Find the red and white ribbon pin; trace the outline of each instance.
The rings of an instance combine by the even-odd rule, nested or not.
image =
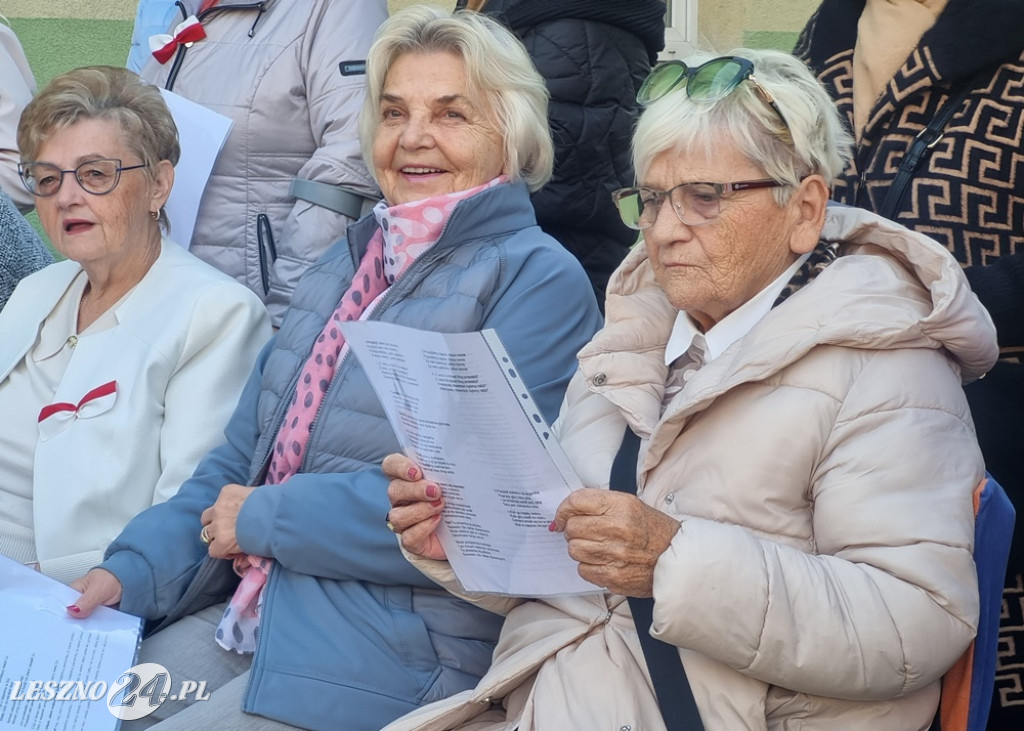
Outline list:
[[[168,34],[157,34],[149,37],[149,44],[152,54],[161,64],[165,64],[175,53],[179,45],[195,42],[206,38],[206,33],[197,17],[193,15],[187,18],[175,28],[173,36]]]

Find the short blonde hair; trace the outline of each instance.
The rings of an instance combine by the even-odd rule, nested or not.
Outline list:
[[[484,108],[490,110],[505,147],[505,168],[511,180],[524,180],[532,192],[540,189],[551,177],[554,155],[547,118],[548,93],[543,78],[538,74],[521,42],[509,31],[489,17],[472,12],[459,11],[453,14],[435,6],[419,5],[394,13],[379,29],[367,58],[367,91],[359,122],[362,151],[368,167],[373,171],[372,150],[379,127],[381,95],[388,71],[397,58],[405,54],[442,52],[455,54],[463,60],[471,93],[484,96]]]
[[[724,139],[733,141],[741,152],[769,176],[791,186],[772,190],[777,202],[783,205],[803,177],[818,173],[829,186],[845,169],[852,153],[852,137],[843,125],[838,110],[826,91],[802,62],[789,54],[772,50],[736,49],[724,55],[746,58],[754,64],[754,77],[772,96],[785,121],[765,101],[751,82],[743,82],[726,97],[712,103],[690,99],[683,89],[676,90],[650,104],[640,117],[633,141],[633,159],[638,181],[645,177],[655,157],[669,150],[701,149],[709,152]],[[692,68],[712,58],[710,53],[687,58],[685,63]]]
[[[142,81],[134,72],[120,67],[93,66],[76,69],[57,76],[28,104],[21,116],[17,133],[17,142],[22,159],[27,162],[35,160],[40,148],[56,132],[88,118],[114,121],[123,133],[125,143],[146,166],[144,173],[152,179],[158,162],[167,160],[176,166],[180,155],[177,127],[157,87]],[[160,221],[166,230],[168,225],[165,213],[161,210]]]

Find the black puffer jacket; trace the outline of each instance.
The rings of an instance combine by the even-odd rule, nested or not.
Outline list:
[[[634,97],[663,43],[665,2],[658,0],[489,0],[482,11],[502,22],[521,38],[550,91],[549,120],[555,147],[555,168],[552,180],[532,197],[539,224],[580,260],[588,274],[602,308],[607,280],[637,237],[621,223],[610,197],[612,190],[634,184],[630,150],[631,135],[640,111]]]

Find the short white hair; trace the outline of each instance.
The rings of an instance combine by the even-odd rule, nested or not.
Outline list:
[[[551,177],[554,155],[547,117],[548,92],[544,81],[534,67],[522,43],[508,30],[487,16],[472,12],[460,11],[452,13],[435,6],[423,4],[409,7],[394,14],[380,26],[367,58],[367,90],[359,122],[362,151],[368,167],[373,171],[372,152],[380,121],[380,98],[388,71],[397,58],[408,53],[451,53],[463,59],[470,91],[481,97],[482,106],[491,116],[505,147],[505,169],[511,180],[524,180],[532,192],[540,189]]]
[[[812,174],[821,175],[829,186],[845,169],[851,157],[853,140],[843,124],[837,107],[806,65],[792,55],[778,51],[740,48],[724,55],[746,58],[753,63],[755,79],[773,98],[786,123],[761,96],[753,83],[744,81],[726,97],[714,102],[692,100],[682,87],[651,103],[641,115],[633,140],[633,160],[638,181],[646,176],[654,159],[664,151],[700,149],[710,154],[723,139],[733,141],[740,152],[772,178],[792,186],[773,190],[780,206],[787,200],[802,178]],[[686,63],[691,69],[715,57],[711,54],[700,54],[686,59]]]

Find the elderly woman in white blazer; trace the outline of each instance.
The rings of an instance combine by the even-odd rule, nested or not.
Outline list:
[[[173,495],[201,458],[218,440],[259,350],[271,333],[266,309],[248,290],[189,254],[162,234],[163,207],[172,186],[179,151],[176,128],[158,90],[124,69],[94,66],[60,75],[27,106],[18,129],[22,182],[35,198],[40,221],[63,260],[21,281],[0,317],[0,553],[68,582],[100,562],[107,545],[136,513]]]
[[[622,220],[644,236],[611,278],[605,326],[579,353],[579,369],[570,386],[554,431],[585,486],[562,501],[550,529],[563,532],[580,575],[602,589],[593,594],[532,601],[475,595],[469,599],[507,615],[490,670],[474,689],[413,712],[386,731],[465,729],[665,729],[639,639],[648,632],[678,653],[706,731],[929,729],[935,714],[942,677],[974,637],[978,614],[972,493],[985,474],[962,384],[982,376],[998,356],[993,325],[954,259],[934,241],[859,209],[827,206],[829,184],[844,168],[851,142],[830,99],[803,64],[785,53],[747,50],[728,57],[659,66],[640,90],[648,105],[634,136],[634,159],[639,185],[615,192]],[[418,568],[455,593],[465,594],[434,535],[445,498],[404,456],[394,454],[383,463],[391,482],[389,519]],[[608,491],[610,467],[627,429],[641,442],[633,458],[636,494]],[[637,630],[627,597],[639,606],[652,601],[653,622]],[[680,696],[686,691],[681,673],[659,673]]]

